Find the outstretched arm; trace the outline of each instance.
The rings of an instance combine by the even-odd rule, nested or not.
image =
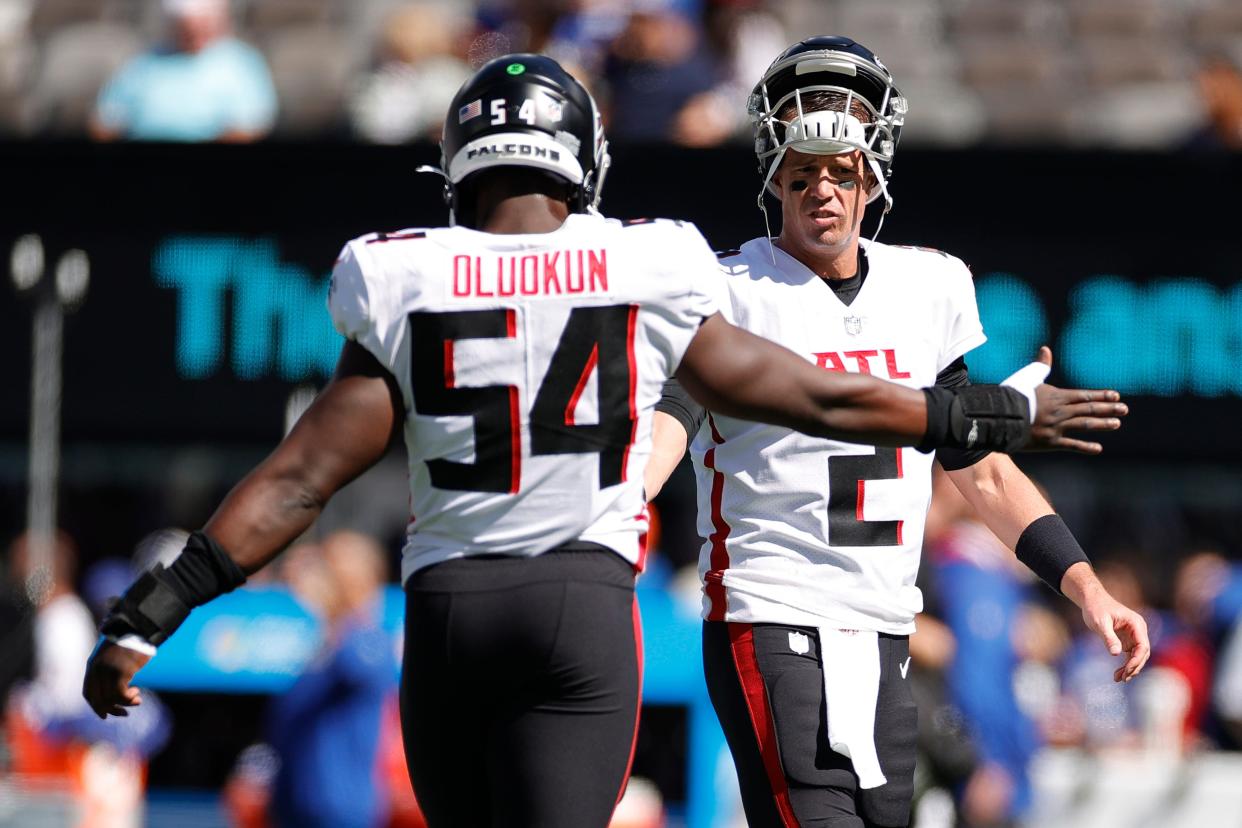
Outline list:
[[[877,445],[917,445],[927,432],[927,407],[923,392],[861,375],[823,371],[782,346],[729,324],[718,313],[704,322],[685,353],[675,376],[692,397],[711,411],[738,418],[766,422],[819,436]]]
[[[733,326],[717,314],[703,323],[683,357],[676,376],[691,396],[713,411],[743,419],[756,420],[795,429],[811,435],[874,445],[913,445],[925,448],[948,446],[1009,451],[1024,448],[1059,448],[1097,454],[1101,445],[1064,436],[1068,430],[1115,430],[1128,410],[1115,391],[1064,389],[1041,383],[1028,393],[1037,402],[1033,424],[1028,419],[1030,408],[1013,389],[994,386],[969,386],[958,389],[910,389],[869,376],[825,371],[783,347]],[[1038,360],[1051,365],[1051,352],[1043,347]]]
[[[947,472],[957,488],[998,538],[1009,548],[1019,550],[1019,558],[1080,608],[1085,624],[1102,639],[1112,655],[1126,654],[1125,662],[1113,673],[1115,681],[1129,681],[1141,671],[1151,653],[1146,623],[1141,615],[1114,599],[1099,580],[1090,564],[1051,506],[1028,477],[1004,454],[990,454],[971,466]]]
[[[87,665],[82,694],[99,717],[126,715],[125,707],[142,703],[138,689],[130,686],[131,679],[149,659],[155,644],[171,634],[192,608],[229,589],[267,563],[309,527],[333,493],[378,461],[385,453],[403,413],[400,393],[391,375],[360,345],[345,343],[334,377],[272,454],[231,491],[199,535],[167,570],[144,574],[103,622],[109,636],[98,645]]]

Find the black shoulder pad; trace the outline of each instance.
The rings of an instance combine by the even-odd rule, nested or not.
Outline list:
[[[741,254],[740,249],[728,249],[726,250],[714,251],[718,259],[723,259],[733,257]]]

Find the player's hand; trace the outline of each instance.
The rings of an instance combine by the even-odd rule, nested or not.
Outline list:
[[[126,707],[141,705],[141,694],[138,688],[129,686],[133,677],[149,660],[148,656],[106,640],[101,641],[88,660],[83,687],[83,695],[94,712],[102,719],[108,715],[129,716]]]
[[[1090,454],[1099,454],[1103,448],[1099,443],[1066,436],[1067,431],[1109,431],[1118,429],[1121,424],[1120,418],[1128,414],[1128,407],[1120,401],[1120,394],[1113,390],[1064,389],[1047,384],[1041,384],[1035,388],[1036,400],[1036,417],[1031,429],[1030,440],[1025,448],[1029,450],[1067,450]],[[1046,346],[1041,346],[1036,360],[1051,367],[1053,352]]]
[[[1083,618],[1089,629],[1101,637],[1110,653],[1115,656],[1125,654],[1126,659],[1123,665],[1114,671],[1114,682],[1129,682],[1141,671],[1149,659],[1151,651],[1146,622],[1140,614],[1117,601],[1105,592],[1104,599],[1096,603],[1088,603],[1082,607]]]
[[[1123,665],[1114,671],[1115,682],[1129,682],[1140,672],[1150,657],[1151,647],[1146,623],[1142,615],[1114,599],[1095,575],[1088,563],[1075,563],[1066,573],[1061,584],[1062,592],[1079,606],[1085,625],[1102,639],[1111,655],[1118,656],[1125,654],[1126,659]]]

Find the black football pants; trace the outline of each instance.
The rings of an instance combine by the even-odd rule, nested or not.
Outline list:
[[[401,691],[401,711],[405,751],[414,791],[431,828],[605,828],[627,780],[636,736],[641,678],[641,641],[632,567],[616,554],[596,545],[579,545],[529,558],[490,556],[447,561],[415,573],[406,584],[406,634]]]
[[[867,790],[860,789],[850,759],[828,747],[824,705],[823,671],[834,667],[821,661],[818,634],[814,628],[781,625],[704,622],[703,655],[708,690],[733,756],[749,828],[895,828],[909,824],[917,734],[917,710],[905,675],[909,667],[908,637],[880,634],[878,644],[881,669],[874,730],[875,747],[887,784]]]

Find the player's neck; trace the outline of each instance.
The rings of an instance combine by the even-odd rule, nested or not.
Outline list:
[[[564,202],[540,193],[528,193],[500,198],[490,203],[481,204],[479,229],[485,232],[500,234],[534,234],[552,232],[561,226],[569,214],[568,205]]]
[[[859,272],[859,245],[855,235],[849,244],[839,250],[828,250],[824,251],[808,249],[790,242],[783,234],[774,240],[776,245],[821,278],[830,281],[837,281],[851,278]]]

